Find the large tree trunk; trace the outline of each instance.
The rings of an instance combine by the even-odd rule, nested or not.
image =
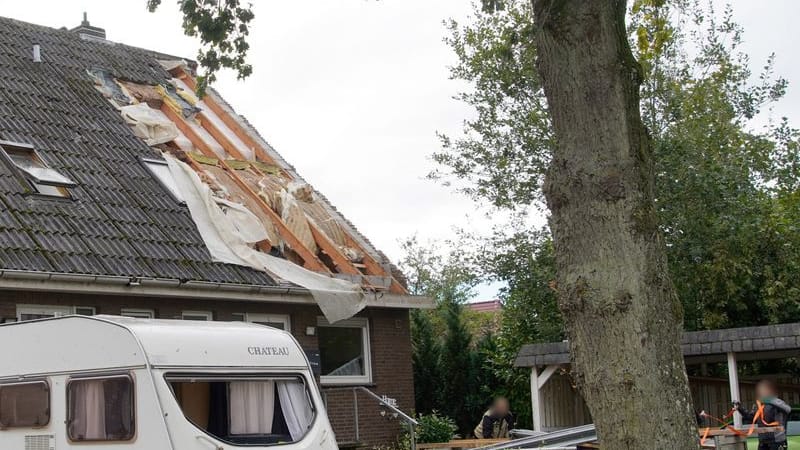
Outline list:
[[[698,449],[699,443],[680,343],[682,311],[669,276],[663,240],[658,229],[653,196],[654,177],[650,141],[640,116],[639,101],[640,69],[632,54],[625,33],[625,0],[533,0],[537,30],[538,70],[542,78],[557,141],[545,187],[555,247],[559,303],[566,322],[576,380],[592,414],[604,449]]]

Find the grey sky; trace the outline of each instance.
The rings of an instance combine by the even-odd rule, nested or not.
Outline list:
[[[255,73],[244,83],[225,73],[215,87],[318,189],[395,261],[400,255],[398,239],[417,233],[421,240],[449,237],[453,225],[465,226],[481,230],[490,225],[469,200],[423,178],[432,166],[428,156],[439,147],[435,131],[456,132],[471,111],[451,98],[461,87],[448,79],[447,66],[454,58],[441,39],[446,35],[441,21],[448,17],[465,18],[471,10],[468,0],[296,0],[290,1],[254,0],[256,17],[252,28],[250,61]],[[82,12],[87,10],[91,24],[106,28],[110,40],[189,57],[196,55],[196,41],[183,35],[175,1],[166,0],[157,14],[146,13],[144,0],[0,0],[0,15],[54,27],[78,25]],[[800,2],[791,0],[740,0],[732,2],[736,18],[745,28],[746,48],[758,68],[772,51],[778,55],[776,71],[790,81],[789,95],[776,110],[775,116],[788,115],[795,125],[800,125],[800,61],[793,50],[800,34],[796,21],[800,14]],[[493,296],[492,287],[483,288],[480,296]]]

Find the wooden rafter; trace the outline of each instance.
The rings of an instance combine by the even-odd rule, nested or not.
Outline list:
[[[246,158],[240,153],[236,147],[214,123],[213,121],[209,119],[207,115],[202,112],[197,114],[197,118],[202,128],[204,128],[216,141],[220,143],[229,155],[235,159],[246,160]]]
[[[208,94],[202,99],[203,103],[212,112],[246,145],[251,149],[258,160],[277,165],[275,159],[270,156],[257,140],[252,137],[231,114],[216,101],[212,94]],[[367,275],[385,276],[391,278],[390,292],[401,294],[407,294],[407,290],[392,276],[391,272],[387,270],[370,255],[346,230],[345,233],[346,245],[355,249],[364,255],[363,264]],[[334,263],[341,272],[353,275],[362,273],[348,258],[344,256],[336,245],[329,240],[325,234],[309,223],[314,238],[320,248],[329,255]],[[229,139],[209,120],[201,114],[201,125],[225,148],[232,148],[230,154],[237,158],[244,159]],[[181,68],[177,68],[172,71],[172,75],[183,81],[191,89],[196,90],[196,83],[193,77]],[[285,171],[281,171],[291,180],[291,175]],[[257,169],[253,168],[254,172],[261,173]]]
[[[353,264],[348,258],[343,255],[339,249],[325,234],[325,233],[317,229],[313,223],[309,222],[309,226],[314,239],[323,251],[331,258],[337,269],[340,273],[344,273],[350,275],[363,275]]]
[[[330,272],[323,262],[307,248],[300,241],[285,224],[275,211],[260,198],[235,172],[224,160],[220,159],[220,164],[227,172],[239,187],[255,199],[262,210],[273,222],[282,239],[303,259],[304,266],[309,269],[326,273]],[[165,104],[160,108],[178,128],[205,156],[219,159],[213,151],[182,117]]]
[[[225,125],[246,145],[251,148],[256,156],[263,161],[272,164],[277,165],[276,161],[272,158],[250,134],[246,132],[236,120],[216,102],[212,95],[206,95],[202,100],[205,105],[215,114],[216,114]],[[176,68],[173,74],[187,85],[191,90],[196,90],[196,83],[193,77],[181,68]]]

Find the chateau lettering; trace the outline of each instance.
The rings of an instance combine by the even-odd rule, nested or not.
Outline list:
[[[289,352],[288,347],[248,347],[247,351],[250,355],[257,356],[288,356]]]

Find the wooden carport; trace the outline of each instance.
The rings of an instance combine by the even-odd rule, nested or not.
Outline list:
[[[684,332],[682,340],[682,348],[687,365],[696,364],[726,362],[728,367],[730,394],[733,401],[740,401],[740,392],[737,362],[742,361],[780,359],[800,356],[800,323],[691,332]],[[571,360],[567,341],[553,343],[529,344],[522,347],[514,363],[515,367],[531,368],[531,397],[533,417],[533,430],[543,431],[542,420],[545,403],[542,397],[542,388],[559,369],[569,366]],[[736,427],[741,427],[742,417],[736,412],[734,419]]]

